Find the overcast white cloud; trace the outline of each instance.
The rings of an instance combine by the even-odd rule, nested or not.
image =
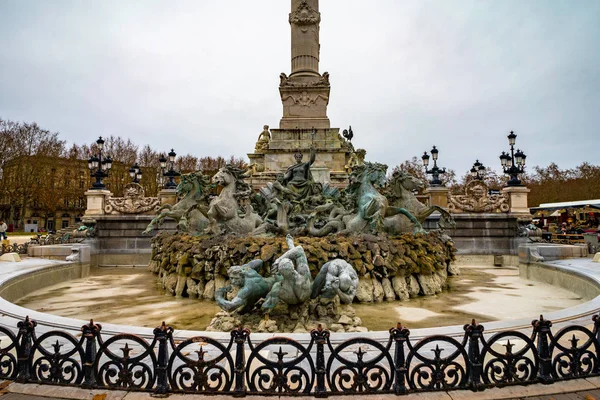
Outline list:
[[[506,135],[511,128],[518,134],[517,145],[524,150],[531,165],[546,165],[552,161],[570,168],[584,161],[600,163],[597,143],[600,109],[600,2],[595,0],[563,1],[527,1],[321,0],[321,72],[330,71],[332,87],[328,113],[333,127],[353,126],[355,146],[368,149],[368,159],[395,165],[438,145],[441,164],[463,174],[476,159],[497,168],[499,152],[508,148]],[[241,156],[251,151],[264,123],[276,128],[283,112],[278,92],[279,72],[290,72],[289,0],[153,1],[54,1],[0,0],[0,118],[36,122],[71,142],[92,142],[100,135],[119,135],[160,150],[174,147],[179,154]]]

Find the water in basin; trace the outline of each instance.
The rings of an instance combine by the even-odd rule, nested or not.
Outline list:
[[[537,282],[521,279],[517,268],[501,268],[473,265],[461,267],[461,275],[448,278],[449,289],[435,296],[420,297],[406,301],[401,301],[353,305],[364,325],[371,330],[386,330],[400,322],[411,329],[464,324],[474,318],[479,322],[521,318],[538,318],[539,314],[574,306],[585,301],[581,296],[563,289]],[[112,268],[92,268],[90,276],[48,287],[31,293],[15,302],[20,306],[55,315],[99,322],[150,327],[157,327],[163,320],[176,329],[203,330],[220,309],[214,302],[188,298],[176,298],[166,293],[156,285],[156,276],[144,269]]]

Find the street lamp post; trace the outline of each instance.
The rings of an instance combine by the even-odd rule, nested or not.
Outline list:
[[[176,189],[177,185],[174,179],[182,174],[174,169],[174,163],[176,158],[176,154],[172,148],[168,155],[168,159],[162,154],[159,160],[161,169],[164,177],[166,177],[169,179],[165,185],[165,189]],[[170,165],[167,170],[167,164]]]
[[[470,173],[473,179],[478,180],[483,180],[485,177],[485,166],[477,159],[470,171]]]
[[[129,174],[132,179],[133,184],[134,183],[138,183],[138,185],[142,178],[142,172],[137,162],[129,169]]]
[[[423,165],[424,165],[426,174],[431,174],[433,179],[429,182],[431,186],[442,186],[442,182],[439,177],[442,173],[443,174],[447,173],[445,168],[439,168],[437,165],[438,154],[439,152],[435,145],[432,147],[431,154],[432,159],[433,157],[434,164],[432,168],[428,169],[429,162],[430,156],[425,151],[422,157]]]
[[[524,173],[524,171],[526,156],[522,151],[518,149],[514,152],[514,147],[517,135],[512,130],[507,137],[509,141],[510,149],[510,154],[503,151],[501,155],[499,156],[504,173],[510,176],[507,186],[521,186],[521,181],[518,175]]]
[[[108,177],[108,172],[112,166],[112,161],[110,156],[103,156],[102,151],[103,153],[104,140],[100,137],[96,142],[98,149],[98,155],[92,155],[88,160],[88,167],[91,173],[91,177],[95,178],[95,181],[92,185],[92,190],[100,190],[107,189],[103,182],[104,178]]]

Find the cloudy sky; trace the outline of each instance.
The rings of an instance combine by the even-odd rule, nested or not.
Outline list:
[[[498,167],[500,151],[508,149],[506,136],[511,129],[518,133],[517,144],[528,156],[529,165],[546,165],[554,160],[562,167],[573,167],[584,161],[600,164],[598,143],[600,119],[600,0],[582,0],[472,0],[321,0],[321,72],[329,71],[332,86],[328,113],[333,127],[353,126],[355,146],[368,149],[367,159],[394,165],[438,145],[441,164],[463,174],[477,158],[487,165]],[[60,1],[0,0],[0,118],[21,121],[34,121],[72,143],[92,142],[100,135],[119,135],[162,151],[173,146],[179,154],[241,156],[251,151],[264,123],[276,128],[283,113],[278,91],[279,72],[290,73],[290,0]]]

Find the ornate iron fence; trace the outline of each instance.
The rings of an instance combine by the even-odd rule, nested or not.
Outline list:
[[[51,245],[64,244],[81,243],[86,237],[73,237],[73,235],[69,233],[65,234],[52,234],[44,235],[38,234],[31,238],[31,240],[27,243],[31,244],[42,245]]]
[[[154,337],[150,342],[136,335],[119,334],[105,338],[101,333],[101,326],[92,321],[81,328],[82,335],[78,338],[64,331],[49,331],[37,337],[36,322],[27,318],[17,324],[18,331],[16,335],[10,330],[0,326],[0,378],[19,381],[94,388],[149,391],[159,394],[176,393],[224,393],[239,397],[248,394],[273,395],[313,395],[317,397],[354,393],[394,393],[398,395],[424,391],[442,391],[460,389],[481,390],[515,384],[548,383],[569,379],[598,375],[600,355],[599,336],[600,316],[592,317],[593,329],[575,325],[552,332],[552,323],[542,318],[533,322],[530,336],[518,331],[503,331],[484,338],[484,328],[473,321],[465,326],[462,340],[436,334],[413,343],[408,329],[399,325],[389,331],[389,339],[385,344],[366,337],[354,337],[335,346],[330,339],[330,332],[319,328],[311,332],[308,346],[289,338],[275,337],[254,344],[249,330],[240,327],[232,331],[227,346],[210,337],[198,336],[179,342],[174,339],[172,328],[164,324],[154,330]]]
[[[29,242],[21,244],[14,243],[12,244],[4,244],[4,243],[0,245],[0,255],[2,254],[9,253],[13,252],[19,254],[27,254],[27,253]]]

